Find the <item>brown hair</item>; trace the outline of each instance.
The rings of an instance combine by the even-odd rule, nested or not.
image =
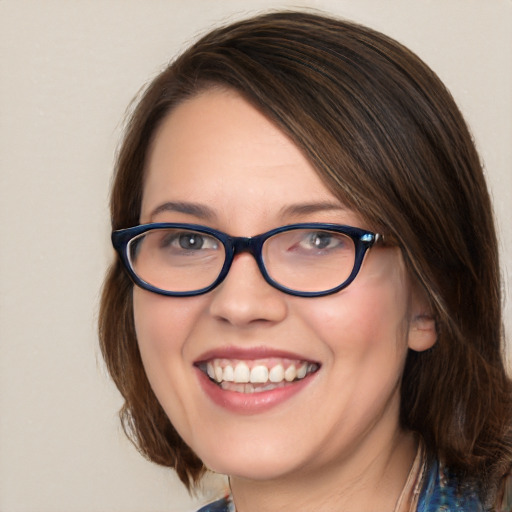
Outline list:
[[[400,247],[409,271],[426,290],[437,318],[438,342],[426,352],[408,354],[401,390],[401,420],[404,427],[421,433],[431,454],[440,457],[463,478],[477,478],[484,495],[507,470],[511,459],[511,388],[503,364],[503,341],[498,254],[492,209],[480,162],[464,120],[451,97],[436,75],[414,54],[390,38],[360,25],[307,13],[279,12],[259,16],[211,31],[179,57],[149,85],[132,114],[118,158],[111,198],[112,228],[117,229],[138,224],[146,155],[151,140],[164,117],[181,101],[215,85],[235,89],[277,125],[302,150],[332,192],[372,224],[390,235]],[[144,455],[157,463],[175,468],[182,481],[189,487],[202,475],[203,464],[180,438],[155,398],[145,375],[133,330],[132,283],[117,259],[109,270],[103,292],[99,326],[101,346],[109,371],[125,400],[121,415],[125,430]]]

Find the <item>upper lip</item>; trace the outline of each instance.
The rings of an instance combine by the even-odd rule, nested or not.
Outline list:
[[[305,361],[313,363],[320,364],[319,362],[307,356],[299,354],[289,351],[276,349],[264,346],[256,347],[245,347],[229,346],[209,350],[201,354],[194,362],[195,365],[215,359],[257,360],[273,358],[277,358],[290,359],[300,361]]]

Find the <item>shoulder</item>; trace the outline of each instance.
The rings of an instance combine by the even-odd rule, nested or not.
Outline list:
[[[226,497],[206,505],[196,512],[235,512],[232,500],[228,497]]]

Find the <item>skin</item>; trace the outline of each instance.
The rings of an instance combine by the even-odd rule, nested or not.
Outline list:
[[[202,296],[182,298],[160,296],[134,287],[135,323],[142,359],[153,390],[177,430],[209,468],[229,475],[238,512],[294,510],[355,510],[359,511],[392,511],[403,486],[416,451],[415,437],[399,428],[399,384],[408,348],[424,351],[435,343],[435,328],[429,318],[425,297],[411,283],[398,247],[372,247],[356,280],[346,289],[333,295],[311,299],[291,296],[274,289],[264,281],[253,258],[246,253],[237,256],[225,281],[216,289]],[[267,119],[233,91],[211,89],[178,105],[158,130],[148,158],[140,222],[189,222],[207,225],[236,236],[252,236],[276,227],[297,222],[330,222],[368,228],[357,213],[344,207],[325,186],[298,148]],[[243,415],[213,403],[200,384],[195,363],[205,352],[234,348],[291,351],[322,366],[299,392],[270,409]],[[177,211],[159,207],[168,202],[195,203],[208,211]],[[297,205],[317,205],[300,211]]]

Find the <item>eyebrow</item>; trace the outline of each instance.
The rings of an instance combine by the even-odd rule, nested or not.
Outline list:
[[[183,202],[167,202],[160,205],[151,212],[150,218],[152,219],[157,215],[164,212],[174,212],[192,215],[199,218],[209,220],[213,219],[215,215],[214,211],[207,206],[196,203],[188,202]]]
[[[346,211],[347,209],[343,204],[339,203],[332,202],[326,201],[327,202],[322,202],[306,203],[296,204],[285,207],[282,211],[283,216],[292,215],[304,215],[326,211]]]
[[[152,219],[160,213],[169,212],[176,212],[191,215],[204,220],[213,220],[216,216],[214,210],[207,206],[197,203],[180,201],[176,202],[170,201],[162,204],[155,208],[151,213],[150,218]],[[291,216],[295,216],[306,215],[316,213],[323,211],[334,211],[338,212],[348,210],[342,203],[327,202],[320,202],[293,204],[282,208],[281,213],[282,217]]]

